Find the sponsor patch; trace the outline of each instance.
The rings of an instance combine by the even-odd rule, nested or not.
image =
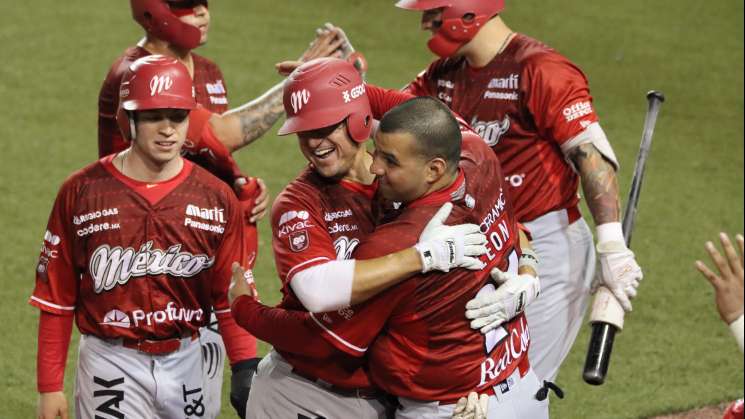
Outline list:
[[[289,222],[297,218],[301,220],[308,220],[309,216],[309,212],[304,210],[298,211],[292,210],[284,213],[280,218],[278,224],[280,227]]]
[[[343,98],[345,103],[349,103],[353,100],[357,99],[365,94],[365,87],[364,83],[363,83],[356,86],[349,90],[342,91]]]
[[[479,121],[475,116],[471,122],[472,129],[490,146],[494,146],[498,144],[502,136],[509,131],[511,125],[509,116],[505,116],[502,120],[486,121],[488,122]]]
[[[306,230],[305,232],[304,230],[293,233],[289,235],[289,242],[291,250],[295,252],[301,252],[305,250],[309,247],[309,237]]]
[[[124,328],[130,328],[131,327],[129,316],[123,312],[117,309],[113,309],[104,316],[103,321],[99,324],[110,326]]]
[[[593,112],[592,104],[588,101],[582,101],[574,104],[564,109],[562,112],[565,117],[567,122],[570,122],[577,119],[590,114]]]

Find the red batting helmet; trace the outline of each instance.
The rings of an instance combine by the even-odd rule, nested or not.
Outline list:
[[[742,419],[745,415],[745,409],[742,398],[731,404],[725,412],[723,419]]]
[[[355,142],[363,142],[369,138],[372,126],[372,113],[364,82],[356,68],[350,62],[333,58],[321,58],[303,64],[290,74],[284,88],[283,104],[288,117],[277,134],[284,135],[306,131],[310,131],[334,125],[346,120],[349,135]]]
[[[423,11],[443,8],[442,24],[427,44],[430,50],[442,58],[449,57],[456,53],[460,47],[472,40],[485,23],[504,9],[504,0],[399,0],[396,6],[403,9]]]
[[[160,55],[150,55],[139,59],[132,63],[123,76],[120,88],[120,99],[116,119],[124,138],[130,141],[134,139],[135,129],[131,112],[135,111],[155,109],[184,109],[191,110],[196,108],[196,102],[193,95],[193,87],[191,77],[186,67],[176,59]]]
[[[165,0],[130,0],[133,18],[144,28],[147,33],[166,41],[180,48],[190,50],[199,46],[201,38],[201,32],[197,27],[188,24],[181,21],[177,15],[173,13],[168,4]],[[201,3],[206,5],[206,1]]]

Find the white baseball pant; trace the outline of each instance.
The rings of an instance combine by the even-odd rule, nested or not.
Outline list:
[[[519,376],[521,371],[517,370],[502,384],[494,387],[495,395],[489,397],[489,402],[487,412],[487,419],[549,419],[548,399],[540,402],[534,397],[541,387],[540,382],[531,368],[524,377]],[[396,413],[395,419],[452,419],[455,404],[443,405],[437,402],[423,402],[399,397],[399,402],[402,407]]]
[[[80,342],[75,391],[76,414],[78,419],[149,418],[203,418],[206,411],[203,391],[202,354],[198,341],[190,337],[181,339],[180,349],[167,355],[152,355],[124,347],[119,343],[103,340],[91,335],[82,335]]]
[[[205,405],[207,410],[204,417],[206,419],[212,419],[218,417],[220,412],[225,359],[226,353],[222,338],[218,331],[217,319],[214,313],[212,313],[209,326],[200,328],[200,343],[202,351],[203,363]]]
[[[531,339],[529,358],[539,378],[554,381],[564,360],[572,347],[581,326],[588,306],[591,285],[595,268],[595,254],[592,234],[587,224],[582,218],[570,224],[566,209],[549,213],[524,224],[529,230],[532,236],[532,245],[539,258],[538,271],[541,283],[541,295],[526,310]]]

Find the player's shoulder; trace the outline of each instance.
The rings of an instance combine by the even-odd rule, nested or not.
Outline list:
[[[546,69],[555,66],[562,66],[577,67],[569,59],[555,49],[536,39],[523,34],[517,34],[511,44],[512,55],[514,60],[522,65],[526,69]]]
[[[194,185],[191,187],[199,188],[199,191],[207,195],[211,195],[221,200],[237,203],[237,198],[231,187],[208,171],[197,164],[192,163],[187,160],[184,160],[185,164],[189,164],[191,167],[191,172],[187,180]]]
[[[222,72],[220,68],[217,63],[210,59],[206,57],[192,52],[192,57],[195,67],[201,67],[206,70],[220,72]]]
[[[425,71],[425,73],[429,79],[435,79],[449,74],[455,71],[465,68],[466,62],[464,57],[448,57],[438,59],[432,62]]]
[[[278,195],[272,209],[273,212],[292,208],[296,209],[300,206],[307,207],[320,207],[321,197],[324,192],[326,186],[310,168],[306,167],[298,176],[287,185],[283,189]],[[302,208],[306,210],[311,208]]]
[[[71,173],[63,182],[60,188],[60,192],[73,193],[82,193],[91,185],[99,183],[103,180],[108,180],[114,177],[104,168],[104,160],[111,157],[107,156],[89,164]]]

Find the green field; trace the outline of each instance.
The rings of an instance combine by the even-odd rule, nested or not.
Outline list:
[[[591,388],[581,381],[581,368],[588,339],[587,330],[583,331],[558,380],[567,392],[566,400],[554,400],[551,417],[563,419],[640,418],[741,397],[743,392],[743,358],[714,309],[713,292],[693,268],[693,261],[704,256],[703,243],[722,231],[743,232],[743,1],[631,0],[623,2],[566,0],[558,2],[529,0],[509,2],[503,18],[514,29],[543,40],[574,60],[588,74],[598,113],[622,163],[620,178],[624,197],[628,188],[646,109],[645,91],[660,89],[667,97],[657,128],[641,201],[633,245],[646,277],[625,330],[618,338],[607,384]],[[124,0],[80,0],[73,2],[36,0],[4,2],[0,23],[0,133],[2,144],[0,178],[2,249],[0,253],[1,348],[0,365],[0,418],[28,418],[34,415],[37,310],[25,304],[33,286],[34,268],[45,225],[57,189],[68,174],[96,158],[96,105],[99,86],[111,62],[141,35]],[[328,20],[341,25],[370,62],[369,81],[388,87],[402,86],[432,59],[424,44],[428,36],[418,30],[418,15],[394,9],[392,1],[370,0],[213,0],[210,44],[198,51],[222,65],[234,106],[249,100],[280,80],[273,72],[274,62],[298,56],[312,37],[314,27]],[[276,138],[274,131],[236,156],[246,172],[266,179],[274,197],[304,164],[293,138]],[[278,302],[278,285],[269,244],[269,226],[265,219],[261,224],[261,251],[256,273],[264,302]],[[71,395],[76,351],[71,347],[65,389]],[[222,417],[233,417],[226,398]]]

